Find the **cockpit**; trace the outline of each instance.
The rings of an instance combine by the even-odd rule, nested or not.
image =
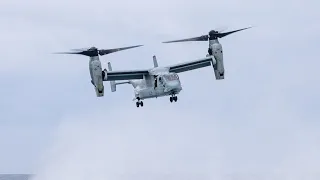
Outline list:
[[[175,73],[171,73],[169,74],[165,74],[161,77],[165,80],[164,81],[170,82],[168,81],[174,81],[179,80],[179,78],[177,74]]]
[[[155,78],[154,87],[155,88],[159,87],[157,86],[163,87],[167,89],[172,89],[172,88],[174,89],[180,86],[180,82],[179,77],[176,73],[168,73],[170,74],[165,74],[159,75],[159,76]]]

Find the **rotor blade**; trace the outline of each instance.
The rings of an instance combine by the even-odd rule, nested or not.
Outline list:
[[[52,53],[55,54],[82,54],[84,52],[54,52],[56,53]]]
[[[71,49],[71,51],[86,51],[90,49],[91,48],[81,48],[77,49]]]
[[[236,30],[223,33],[218,33],[216,36],[219,38],[221,38],[231,34],[237,32],[247,29],[251,28],[253,27],[246,27],[248,28],[244,28]]]
[[[144,45],[137,45],[135,46],[131,46],[119,48],[111,49],[103,49],[99,50],[99,55],[102,55],[100,56],[104,55],[120,51],[129,49],[139,47]]]
[[[209,35],[202,35],[202,36],[190,38],[177,40],[169,41],[161,42],[164,43],[170,43],[179,42],[194,41],[207,41],[209,37],[207,36]]]

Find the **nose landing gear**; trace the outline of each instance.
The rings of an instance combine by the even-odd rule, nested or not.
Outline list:
[[[138,108],[139,106],[143,107],[143,101],[140,101],[140,98],[137,98],[138,102],[137,100],[136,105]]]
[[[178,99],[176,95],[173,95],[170,97],[170,101],[171,103],[174,102],[172,101],[177,102]]]

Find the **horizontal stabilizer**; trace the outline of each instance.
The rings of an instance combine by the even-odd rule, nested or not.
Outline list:
[[[114,84],[118,85],[125,84],[130,84],[130,81],[124,81],[122,82],[117,82]]]
[[[126,81],[120,82],[110,81],[111,87],[111,91],[114,92],[116,91],[116,87],[117,85],[126,84],[131,84],[130,81]]]

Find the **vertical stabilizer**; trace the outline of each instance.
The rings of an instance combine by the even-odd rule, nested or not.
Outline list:
[[[153,59],[154,67],[158,67],[158,64],[156,56],[154,54]]]
[[[110,81],[111,92],[115,92],[116,90],[116,85],[115,81]],[[108,71],[112,71],[112,67],[110,62],[108,62]]]
[[[108,62],[108,71],[112,71],[112,67],[110,62]]]

